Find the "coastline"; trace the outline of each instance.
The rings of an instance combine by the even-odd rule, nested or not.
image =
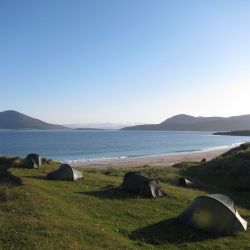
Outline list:
[[[171,154],[163,156],[156,156],[136,157],[130,158],[114,159],[86,161],[71,162],[70,164],[74,167],[93,168],[107,168],[111,167],[114,168],[133,167],[137,167],[147,165],[161,167],[159,166],[164,166],[168,167],[173,165],[179,163],[186,161],[201,161],[204,157],[207,161],[217,157],[231,149],[235,147],[233,146],[221,149],[217,149],[191,152],[187,152],[175,154]]]

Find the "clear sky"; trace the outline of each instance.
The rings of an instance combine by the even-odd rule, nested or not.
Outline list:
[[[250,0],[111,0],[0,0],[0,110],[13,109],[50,122],[59,123],[111,122],[118,123],[134,122],[151,123],[158,123],[173,115],[181,113],[208,116],[213,115],[228,116],[250,113]]]

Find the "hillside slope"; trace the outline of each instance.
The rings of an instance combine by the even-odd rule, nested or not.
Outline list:
[[[111,249],[168,249],[172,250],[183,249],[195,250],[204,249],[248,249],[250,240],[250,231],[226,237],[214,237],[202,232],[180,224],[175,219],[188,205],[196,197],[212,190],[187,189],[175,186],[175,181],[183,169],[195,168],[186,164],[180,164],[172,168],[166,168],[144,167],[133,169],[151,177],[158,178],[163,188],[167,192],[168,196],[158,199],[141,198],[133,194],[127,193],[119,189],[124,173],[132,170],[128,168],[100,170],[92,169],[83,169],[84,180],[76,182],[50,181],[45,179],[44,169],[51,171],[58,167],[57,163],[44,164],[41,169],[32,169],[10,168],[8,172],[20,180],[21,185],[7,186],[1,182],[0,189],[1,198],[0,215],[0,249]],[[240,214],[246,219],[250,220],[250,208],[249,193],[238,192],[234,193],[226,189],[213,189],[213,191],[231,196],[236,202]],[[6,169],[5,163],[11,166],[10,161],[2,160],[0,164],[0,169]],[[0,181],[4,175],[0,170]]]
[[[201,183],[208,185],[217,185],[224,188],[236,191],[239,190],[246,191],[250,191],[250,143],[245,143],[238,147],[232,149],[219,157],[212,160],[201,166],[197,166],[186,170],[186,173]]]
[[[221,131],[242,130],[246,130],[250,129],[250,115],[235,116],[226,118],[222,117],[196,117],[183,114],[182,115],[178,115],[170,118],[166,120],[159,124],[140,125],[129,127],[122,128],[125,130],[145,130],[166,131]]]
[[[0,129],[29,129],[48,130],[59,130],[68,129],[65,127],[60,125],[50,124],[34,118],[28,116],[18,112],[16,111],[10,110],[8,111],[0,112]]]

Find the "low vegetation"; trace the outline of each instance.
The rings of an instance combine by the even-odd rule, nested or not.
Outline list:
[[[231,150],[217,158],[201,166],[192,167],[187,169],[183,171],[183,173],[199,182],[201,185],[206,186],[206,184],[209,186],[219,186],[232,191],[250,191],[250,143],[247,143]]]
[[[0,177],[1,181],[0,190],[0,249],[245,249],[249,249],[250,235],[249,231],[235,235],[223,237],[215,237],[194,229],[179,224],[175,219],[188,205],[195,197],[207,193],[222,193],[230,196],[235,200],[241,214],[248,222],[250,218],[250,210],[249,189],[239,190],[238,186],[227,185],[227,180],[233,180],[237,177],[227,173],[225,181],[220,180],[223,171],[233,171],[236,166],[240,170],[248,167],[250,150],[250,145],[245,145],[222,156],[217,159],[202,165],[198,163],[184,163],[171,167],[155,167],[145,166],[131,170],[139,171],[148,176],[160,180],[161,185],[168,195],[162,198],[156,199],[143,198],[124,192],[119,188],[124,174],[132,168],[102,170],[96,169],[83,169],[84,179],[76,182],[50,181],[45,178],[45,170],[51,171],[57,168],[60,164],[50,161],[45,161],[42,167],[38,169],[24,169],[18,166],[19,158],[0,158]],[[175,186],[180,175],[199,183],[200,189],[187,189]],[[247,177],[242,176],[242,186],[245,186]],[[241,178],[237,178],[238,182],[241,182]]]

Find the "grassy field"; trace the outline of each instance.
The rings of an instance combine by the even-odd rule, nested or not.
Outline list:
[[[46,163],[39,169],[24,169],[12,166],[17,159],[0,159],[0,167],[0,249],[246,249],[250,249],[250,232],[240,233],[236,235],[221,237],[215,237],[179,224],[175,219],[188,205],[196,196],[211,192],[221,193],[231,196],[236,202],[239,212],[246,220],[250,221],[250,193],[249,189],[240,190],[231,186],[221,185],[217,179],[213,183],[209,169],[215,169],[220,167],[221,161],[230,161],[227,157],[238,157],[237,165],[242,166],[250,159],[244,156],[250,154],[249,145],[244,149],[239,149],[202,166],[196,163],[184,163],[168,168],[157,168],[146,166],[135,169],[149,176],[159,179],[164,190],[169,194],[165,197],[157,199],[144,198],[124,192],[119,189],[124,173],[130,170],[129,168],[123,169],[108,169],[104,170],[88,169],[83,169],[84,180],[76,182],[50,181],[45,179],[44,170],[52,170],[58,167],[58,163]],[[176,180],[181,174],[200,184],[201,188],[195,190],[176,187]],[[204,170],[209,175],[206,180]],[[244,164],[240,162],[243,158]],[[238,154],[241,150],[239,158]]]

